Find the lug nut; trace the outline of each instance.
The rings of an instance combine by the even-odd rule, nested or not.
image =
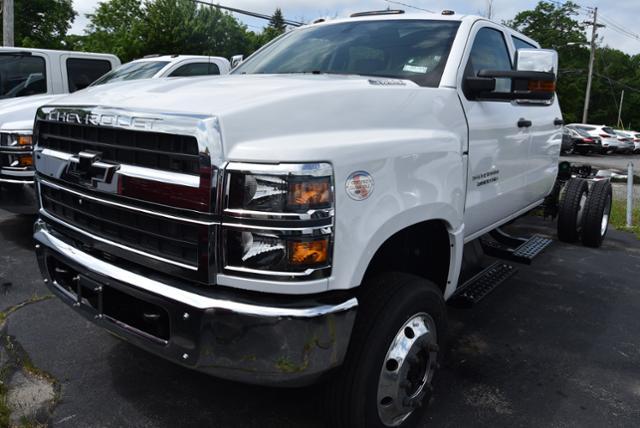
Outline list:
[[[182,356],[183,361],[184,360],[187,360],[189,357],[190,356],[186,353],[185,352]]]
[[[186,321],[187,321],[190,317],[189,313],[187,313],[185,312],[182,317],[183,320]]]

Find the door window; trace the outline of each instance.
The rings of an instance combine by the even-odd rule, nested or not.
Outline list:
[[[486,27],[479,30],[474,41],[467,66],[466,74],[476,76],[480,70],[486,69],[491,70],[512,70],[512,66],[511,59],[503,33],[495,29]],[[496,92],[510,92],[511,88],[511,83],[510,79],[502,78],[496,80]]]
[[[192,76],[215,75],[219,75],[220,73],[219,67],[213,63],[191,63],[182,66],[177,69],[171,73],[169,77],[188,77]]]
[[[93,82],[111,70],[111,63],[105,60],[101,60],[74,58],[70,58],[66,61],[69,91],[70,92],[74,92],[86,88]]]
[[[512,37],[512,38],[514,45],[516,49],[537,49],[537,47],[536,46],[517,37],[513,36]]]
[[[0,56],[0,99],[26,96],[45,93],[47,92],[46,74],[46,64],[44,58],[38,56],[16,52],[3,52]]]

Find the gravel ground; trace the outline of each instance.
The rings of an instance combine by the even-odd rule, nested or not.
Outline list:
[[[602,249],[594,250],[575,245],[555,243],[533,262],[533,266],[519,266],[519,272],[472,310],[450,309],[450,349],[435,384],[435,397],[422,426],[451,427],[501,426],[546,427],[640,427],[640,284],[636,278],[640,269],[640,243],[630,234],[612,231]],[[177,366],[123,343],[92,325],[54,298],[25,306],[8,317],[6,330],[41,374],[54,380],[56,397],[47,417],[53,427],[310,427],[323,426],[323,415],[318,405],[321,396],[319,387],[289,390],[262,388],[218,380]],[[0,209],[0,284],[9,284],[0,291],[0,311],[23,301],[49,294],[41,283],[31,248],[30,230],[33,218],[12,216]],[[523,233],[555,234],[551,224],[539,218],[525,218],[514,227]]]

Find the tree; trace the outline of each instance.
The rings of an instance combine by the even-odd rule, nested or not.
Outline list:
[[[566,122],[580,122],[582,117],[588,69],[589,53],[586,43],[585,26],[575,19],[579,14],[579,6],[571,1],[561,4],[556,2],[540,1],[534,9],[519,12],[513,20],[504,23],[539,42],[543,48],[557,49],[559,56],[558,96],[563,113]],[[623,111],[623,119],[626,125],[631,122],[632,126],[640,127],[640,54],[632,57],[616,49],[605,47],[596,49],[596,58],[590,103],[589,121],[593,123],[614,125],[617,121],[618,107],[621,89],[625,89],[625,99]]]
[[[286,32],[287,28],[281,9],[277,8],[271,18],[268,25],[260,36],[260,40],[261,44],[265,44],[273,39]]]
[[[90,21],[86,31],[86,36],[81,39],[69,39],[75,42],[77,47],[83,50],[97,52],[107,52],[115,54],[124,62],[129,61],[140,56],[144,49],[144,39],[141,27],[145,16],[141,0],[112,0],[100,2],[97,7],[95,13],[86,15]]]
[[[14,7],[14,37],[16,46],[59,49],[66,47],[65,38],[69,29],[77,14],[73,9],[72,0],[15,0]]]

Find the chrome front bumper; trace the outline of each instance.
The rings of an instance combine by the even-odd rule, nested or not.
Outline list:
[[[305,301],[255,295],[244,297],[215,286],[208,293],[200,286],[178,286],[167,279],[158,280],[148,273],[125,269],[90,255],[90,249],[79,249],[40,219],[35,225],[36,250],[41,271],[49,288],[60,298],[90,320],[120,337],[142,348],[187,367],[219,377],[247,383],[282,386],[297,386],[312,383],[326,372],[342,363],[348,346],[357,308],[357,299],[344,297],[339,300],[327,298]],[[166,333],[152,333],[144,327],[149,314],[144,312],[157,312],[166,318]],[[73,284],[61,284],[57,280],[60,270],[73,277]],[[113,295],[121,296],[121,300],[114,300]],[[121,309],[133,302],[130,308]],[[127,316],[119,319],[118,313]]]

